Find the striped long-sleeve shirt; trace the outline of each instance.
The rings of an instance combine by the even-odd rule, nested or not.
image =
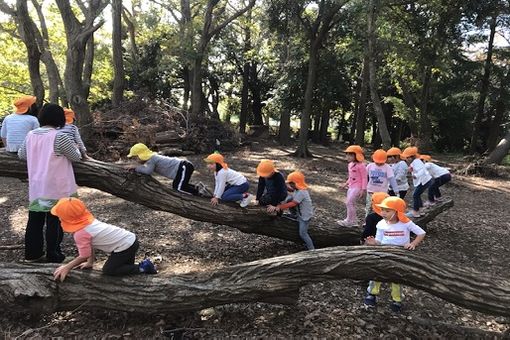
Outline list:
[[[54,151],[56,155],[60,156],[64,156],[68,158],[72,162],[81,160],[81,155],[75,144],[68,135],[60,132],[56,135],[54,145]],[[18,156],[20,159],[27,160],[26,145],[24,140],[18,152]],[[33,131],[34,134],[43,134],[47,133],[52,129],[42,127],[44,128],[39,128]]]
[[[86,154],[86,148],[83,142],[77,126],[73,124],[66,124],[62,129],[61,127],[60,132],[69,136],[73,142],[77,144],[78,148],[82,154],[82,155]]]

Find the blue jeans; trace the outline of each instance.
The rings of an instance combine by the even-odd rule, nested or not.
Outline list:
[[[230,186],[228,185],[225,190],[221,197],[221,200],[225,202],[233,202],[242,200],[244,198],[243,194],[247,192],[249,188],[249,183],[247,180],[246,182],[240,185],[234,185]]]
[[[308,233],[308,228],[310,220],[306,221],[302,220],[301,217],[298,217],[299,229],[299,234],[301,238],[305,243],[308,250],[312,250],[315,249],[313,242],[311,238]]]
[[[451,174],[448,173],[441,176],[437,178],[433,179],[433,181],[429,188],[428,193],[428,198],[430,202],[434,202],[436,198],[442,197],[440,192],[439,187],[451,181]]]
[[[413,208],[416,212],[417,211],[422,207],[423,207],[423,203],[421,198],[421,194],[429,187],[432,181],[433,180],[429,180],[427,183],[418,185],[414,188],[413,197]]]

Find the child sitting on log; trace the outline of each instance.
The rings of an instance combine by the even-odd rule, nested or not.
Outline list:
[[[66,232],[72,233],[77,247],[79,255],[69,263],[59,266],[54,272],[54,279],[63,281],[72,269],[77,268],[84,269],[93,267],[94,259],[94,249],[98,249],[110,254],[102,269],[103,274],[113,276],[144,273],[145,274],[156,274],[157,272],[153,263],[147,258],[142,261],[138,264],[135,264],[135,259],[139,244],[135,234],[124,229],[99,221],[91,214],[82,201],[76,198],[68,197],[60,199],[56,205],[51,209],[51,213],[60,219],[63,230]]]
[[[66,125],[60,129],[60,132],[68,135],[71,139],[77,146],[82,156],[82,159],[87,159],[89,158],[86,153],[87,151],[85,146],[80,135],[78,127],[74,124],[75,120],[75,115],[74,111],[68,108],[64,108],[65,119]]]
[[[241,207],[247,207],[254,198],[254,196],[248,193],[249,183],[245,177],[240,173],[229,168],[222,155],[218,153],[213,153],[204,159],[209,169],[214,172],[215,182],[215,187],[211,203],[214,207],[218,204],[220,199],[225,202],[234,202],[239,201]]]
[[[308,186],[305,180],[304,174],[298,171],[295,171],[288,175],[286,183],[287,182],[290,186],[289,190],[292,194],[287,198],[286,203],[277,205],[278,206],[269,205],[267,209],[268,213],[279,212],[286,209],[296,208],[297,212],[297,219],[299,227],[299,234],[301,238],[305,243],[307,249],[311,250],[315,249],[313,242],[308,233],[309,222],[313,216],[313,205],[308,190]]]
[[[376,205],[380,204],[385,198],[389,197],[389,194],[384,192],[377,192],[372,195],[372,208],[373,212],[367,215],[365,220],[364,229],[362,235],[361,244],[365,243],[366,239],[369,237],[375,237],[376,233],[376,226],[382,219],[381,208]]]
[[[376,237],[368,237],[365,243],[368,245],[383,245],[400,246],[412,251],[418,246],[425,237],[425,231],[410,220],[405,214],[406,206],[405,201],[397,197],[392,196],[384,199],[381,203],[376,205],[381,209],[381,214],[383,218],[377,225]],[[375,281],[370,281],[364,301],[365,306],[371,308],[376,307],[376,296],[379,295],[381,282]],[[395,312],[400,312],[402,299],[401,292],[401,285],[396,283],[390,283],[392,301],[390,305],[391,310]],[[415,233],[416,237],[411,243],[410,238],[410,232]]]
[[[432,160],[430,155],[421,155],[420,158],[425,164],[425,167],[433,179],[431,184],[428,190],[428,201],[424,202],[424,206],[432,206],[438,201],[442,201],[441,194],[439,188],[443,185],[451,181],[451,175],[448,169],[443,167],[439,166],[431,161]]]
[[[5,117],[1,125],[0,135],[6,152],[17,153],[23,143],[24,140],[28,133],[33,130],[39,128],[39,122],[37,118],[38,109],[35,96],[24,96],[14,101],[15,112]]]
[[[256,198],[259,205],[264,206],[271,205],[276,206],[287,198],[287,188],[284,177],[275,167],[273,161],[269,160],[262,160],[258,165],[256,170],[259,177],[258,184],[258,188]]]
[[[422,216],[420,209],[424,207],[421,197],[421,194],[429,187],[432,182],[432,178],[425,166],[423,162],[419,159],[418,148],[416,147],[407,147],[403,152],[401,156],[409,165],[409,170],[412,174],[413,178],[414,191],[413,192],[413,209],[407,213],[407,216],[412,217],[418,217]]]
[[[194,171],[194,167],[191,162],[179,158],[160,155],[152,151],[143,143],[137,143],[131,147],[129,154],[126,156],[129,158],[137,156],[141,165],[134,168],[135,171],[146,175],[150,175],[154,172],[160,175],[173,180],[172,187],[173,189],[185,194],[199,195],[199,189],[193,185],[189,184],[189,182]]]

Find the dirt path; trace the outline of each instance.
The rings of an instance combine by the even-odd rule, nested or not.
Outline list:
[[[290,307],[259,303],[245,304],[233,304],[186,315],[137,316],[120,313],[88,312],[56,313],[39,320],[31,320],[25,316],[0,314],[0,330],[6,339],[33,329],[26,337],[39,336],[45,338],[53,336],[88,338],[139,338],[160,337],[166,334],[161,330],[185,327],[191,329],[184,334],[189,338],[263,337],[280,338],[299,337],[355,338],[380,337],[386,338],[445,337],[498,338],[510,327],[510,320],[476,313],[445,302],[428,294],[406,287],[403,314],[393,315],[387,306],[388,290],[384,290],[378,310],[371,313],[364,311],[361,303],[365,290],[365,283],[343,280],[310,285],[302,288],[298,305]],[[156,212],[90,188],[80,188],[80,195],[99,219],[135,231],[141,242],[140,256],[145,252],[162,257],[161,272],[168,275],[209,269],[301,251],[301,247],[291,243],[261,236],[244,234],[232,228],[189,220],[164,212]],[[456,178],[443,192],[455,199],[455,207],[429,224],[427,239],[418,251],[424,254],[432,254],[447,261],[475,268],[483,272],[510,278],[508,260],[510,245],[510,182],[503,180],[489,180],[477,178]],[[286,172],[301,169],[307,176],[316,210],[316,222],[329,225],[344,215],[345,192],[336,188],[346,179],[346,164],[343,159],[342,146],[311,148],[317,157],[310,160],[302,160],[287,156],[290,150],[276,146],[264,147],[254,145],[226,157],[232,168],[242,171],[253,183],[251,191],[255,190],[255,168],[259,160],[266,158],[276,159],[278,167]],[[27,184],[14,179],[0,177],[0,205],[4,218],[0,223],[0,244],[22,244],[27,215],[26,206]],[[212,180],[201,160],[203,155],[190,157],[198,170],[194,177],[210,184]],[[0,261],[17,261],[23,258],[22,250],[0,251]],[[76,253],[69,234],[64,241],[64,252],[70,256]]]

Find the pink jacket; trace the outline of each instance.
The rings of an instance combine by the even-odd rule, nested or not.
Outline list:
[[[348,165],[348,172],[349,176],[348,181],[348,185],[350,189],[354,188],[358,188],[366,191],[368,179],[366,168],[365,164],[358,162],[350,162]]]

